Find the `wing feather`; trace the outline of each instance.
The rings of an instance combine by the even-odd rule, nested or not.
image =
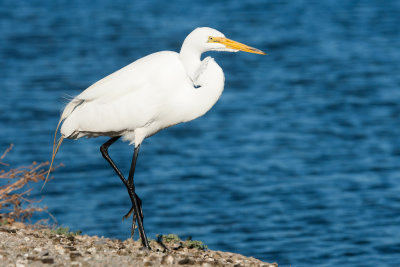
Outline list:
[[[126,95],[145,88],[155,80],[152,80],[158,76],[161,71],[165,71],[165,69],[160,71],[160,68],[164,68],[168,71],[167,63],[172,63],[171,59],[177,60],[177,53],[168,51],[164,51],[155,53],[142,58],[122,68],[100,80],[89,87],[76,97],[77,99],[87,101],[95,100],[101,103],[111,102]]]
[[[155,53],[140,59],[100,80],[88,88],[72,100],[66,107],[63,113],[61,120],[65,119],[61,131],[64,136],[74,136],[80,132],[95,132],[99,134],[107,132],[114,132],[131,131],[137,128],[143,127],[156,119],[161,113],[166,114],[176,106],[174,101],[182,93],[176,92],[186,86],[191,84],[178,54],[174,52],[164,51]]]

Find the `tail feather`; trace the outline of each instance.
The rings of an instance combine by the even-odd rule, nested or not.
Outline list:
[[[55,157],[62,142],[64,138],[65,137],[61,136],[56,146],[57,133],[62,122],[74,111],[76,107],[83,103],[83,100],[82,100],[75,98],[70,102],[68,103],[63,112],[56,128],[54,136],[53,147],[52,158],[50,166],[46,176],[45,181],[42,187],[42,191],[47,181],[50,174]]]
[[[56,145],[57,133],[60,125],[63,120],[62,117],[59,121],[55,131],[53,145],[53,149],[52,156],[54,153]]]
[[[41,190],[43,190],[44,187],[47,181],[51,171],[54,161],[56,155],[62,142],[65,139],[63,138],[65,137],[61,136],[54,151],[53,150],[52,158],[49,169],[46,176],[45,181],[43,185]]]

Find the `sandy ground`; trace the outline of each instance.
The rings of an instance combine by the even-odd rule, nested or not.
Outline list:
[[[245,267],[250,266],[277,267],[276,263],[266,263],[254,258],[227,252],[205,250],[195,247],[185,241],[164,241],[160,243],[152,240],[150,244],[152,250],[143,249],[139,242],[129,239],[124,241],[94,236],[62,234],[58,234],[53,230],[47,228],[41,229],[34,229],[21,223],[0,226],[0,266],[14,266],[18,267],[31,266],[135,266],[200,266],[204,267],[223,266]]]

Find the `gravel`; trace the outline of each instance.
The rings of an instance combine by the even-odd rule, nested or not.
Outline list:
[[[249,266],[278,267],[276,263],[266,263],[254,258],[228,252],[214,251],[188,247],[184,241],[164,243],[161,244],[154,240],[150,241],[151,251],[141,247],[140,242],[129,239],[124,241],[95,236],[81,235],[68,235],[56,234],[54,230],[48,228],[38,229],[19,223],[0,226],[0,266],[14,266],[18,267],[31,266],[133,266],[141,267],[146,266],[200,266],[205,267],[224,266],[245,267]]]

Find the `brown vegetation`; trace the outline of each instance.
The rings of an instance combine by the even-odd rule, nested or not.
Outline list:
[[[47,212],[47,207],[36,207],[31,204],[40,202],[40,200],[29,199],[29,195],[32,190],[31,183],[36,183],[44,179],[47,170],[43,167],[48,166],[48,162],[40,163],[33,162],[31,165],[18,167],[19,168],[10,168],[9,164],[4,163],[3,160],[7,154],[12,149],[13,145],[11,145],[0,157],[0,224],[7,224],[12,223],[15,221],[25,221],[31,218],[34,212]]]

